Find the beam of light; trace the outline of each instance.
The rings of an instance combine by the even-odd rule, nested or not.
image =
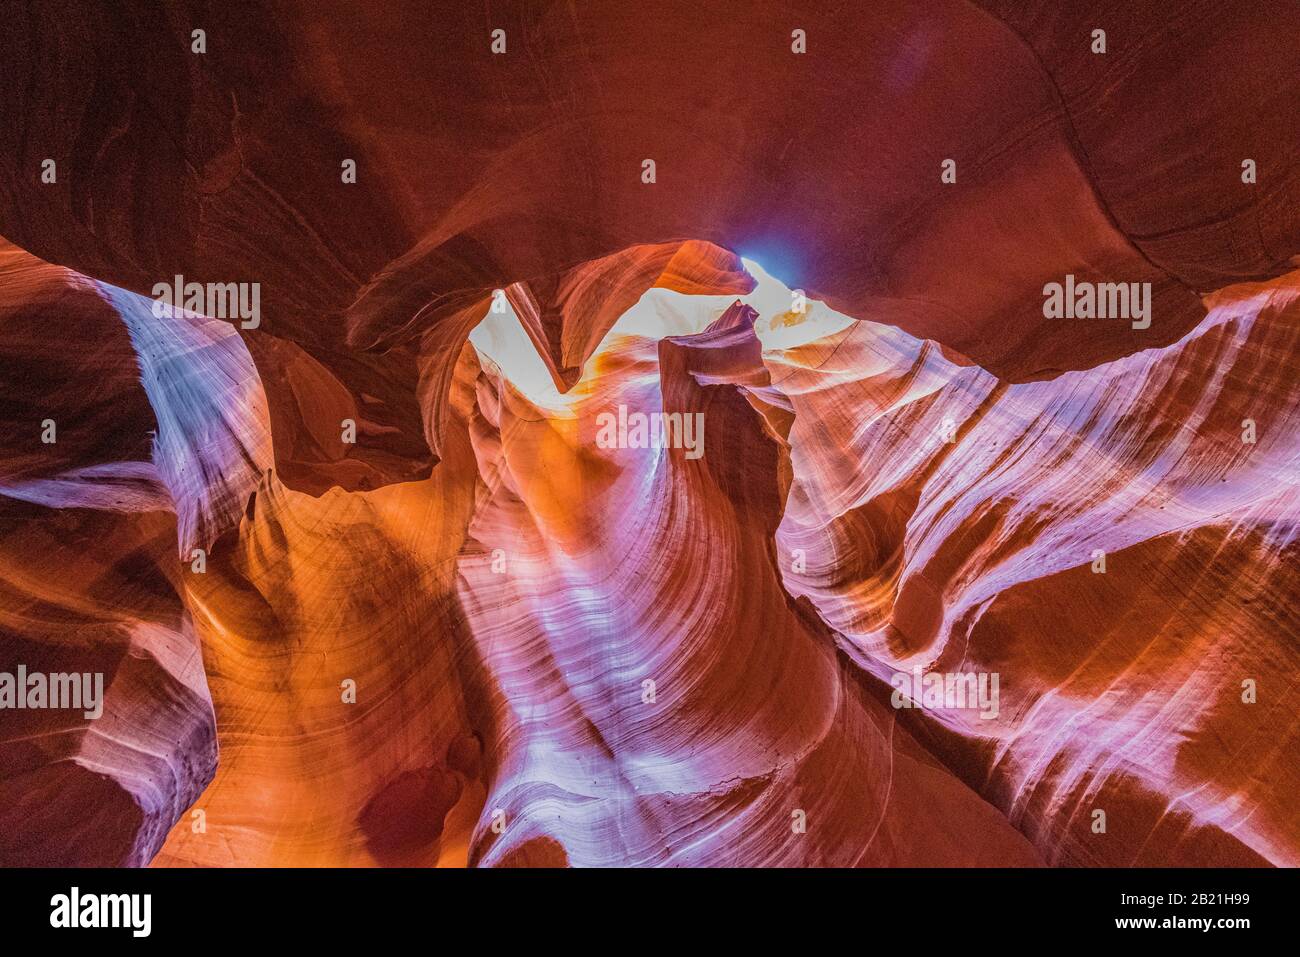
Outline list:
[[[799,301],[793,290],[780,280],[772,276],[755,260],[742,256],[741,259],[747,273],[755,280],[756,286],[742,301],[754,308],[760,314],[755,323],[755,332],[766,351],[790,349],[836,333],[851,325],[854,320],[831,309],[822,302],[803,297],[803,313],[793,312]]]

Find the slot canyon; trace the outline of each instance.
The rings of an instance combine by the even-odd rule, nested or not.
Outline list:
[[[979,0],[845,4],[643,2],[424,4],[125,2],[114,8],[51,0],[6,8],[0,31],[0,673],[103,674],[102,714],[0,686],[0,865],[121,867],[769,867],[1293,867],[1300,863],[1300,140],[1300,5]]]

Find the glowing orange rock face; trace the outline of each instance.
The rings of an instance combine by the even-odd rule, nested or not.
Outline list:
[[[290,3],[274,25],[248,9],[210,11],[208,34],[260,39],[218,45],[191,75],[179,22],[107,31],[134,80],[47,44],[63,86],[0,83],[6,115],[28,115],[18,159],[86,120],[57,180],[1,172],[0,367],[0,864],[217,865],[1300,865],[1300,722],[1290,701],[1299,669],[1300,231],[1291,207],[1300,142],[1273,99],[1248,114],[1215,102],[1187,111],[1195,77],[1167,65],[1207,58],[1225,101],[1266,77],[1285,94],[1298,90],[1285,29],[1244,7],[1231,35],[1248,59],[1164,25],[1164,4],[1122,15],[1110,37],[1141,37],[1122,69],[1088,49],[1089,24],[1022,4],[881,4],[801,23],[817,55],[796,53],[761,3],[736,13],[659,4],[532,7],[515,18],[533,40],[531,57],[438,53],[406,27]],[[259,283],[259,316],[219,315],[208,283]],[[55,701],[56,674],[102,678],[95,700]],[[206,299],[159,308],[154,283],[196,279]],[[14,27],[33,47],[55,27],[38,19]],[[1069,289],[1059,315],[1044,302],[1053,283]],[[156,90],[148,110],[128,111],[138,89]],[[1239,151],[1268,175],[1248,185]],[[442,28],[482,32],[467,12]],[[15,50],[15,77],[39,65]]]

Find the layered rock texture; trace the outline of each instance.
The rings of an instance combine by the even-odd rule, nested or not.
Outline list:
[[[0,864],[161,866],[1297,866],[1300,856],[1300,82],[1296,4],[948,2],[833,4],[639,2],[337,5],[315,2],[91,5],[53,0],[6,10],[0,29],[0,652]],[[100,715],[32,699],[21,674],[101,676]]]

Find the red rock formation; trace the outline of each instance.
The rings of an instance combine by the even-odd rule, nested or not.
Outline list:
[[[210,373],[224,369],[230,328],[203,319],[155,325],[147,344],[133,341],[127,317],[115,310],[116,292],[5,245],[1,246],[0,377],[0,670],[11,683],[19,673],[100,675],[96,707],[19,709],[13,696],[0,711],[0,862],[9,865],[145,865],[156,855],[168,831],[202,792],[217,763],[216,729],[197,636],[185,596],[177,543],[198,539],[210,515],[222,509],[229,478],[193,479],[223,439],[221,418],[207,423],[209,448],[191,446],[198,434],[179,432],[173,403],[186,383],[171,377],[184,355],[203,356]],[[196,426],[224,394],[223,383],[209,376],[187,399]]]
[[[104,714],[0,709],[0,863],[211,865],[1294,865],[1300,862],[1295,709],[1300,347],[1296,6],[901,2],[813,10],[780,3],[495,3],[483,8],[280,4],[93,7],[56,1],[7,11],[0,33],[0,319],[0,669],[105,674]],[[1150,321],[1048,318],[1045,285],[1150,282]],[[199,283],[259,283],[261,312],[251,321],[150,302],[176,276]],[[998,677],[993,701],[908,708],[925,674]]]

